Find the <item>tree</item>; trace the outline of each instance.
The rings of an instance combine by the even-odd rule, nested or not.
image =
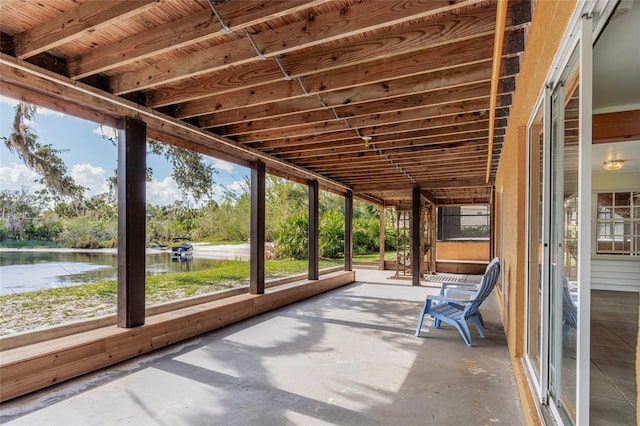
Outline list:
[[[41,144],[29,123],[35,117],[36,106],[21,102],[16,105],[12,131],[9,137],[1,137],[8,149],[15,154],[33,171],[37,173],[42,177],[41,181],[55,197],[81,198],[85,188],[75,183],[72,177],[67,175],[67,169],[59,155],[65,150],[55,149],[51,144]]]
[[[37,226],[37,220],[43,209],[42,204],[39,199],[24,188],[22,190],[16,191],[0,191],[0,220],[3,226],[3,233],[5,238],[19,240],[30,239],[33,235]]]
[[[75,200],[78,207],[77,200],[82,200],[83,194],[86,188],[76,184],[72,177],[68,175],[66,166],[60,155],[66,150],[56,149],[52,145],[40,143],[30,123],[35,117],[37,110],[37,106],[21,102],[16,105],[12,132],[9,137],[1,137],[8,149],[15,154],[33,171],[41,175],[41,182],[58,202],[59,198]],[[213,177],[217,172],[212,165],[206,164],[203,156],[195,152],[180,148],[163,144],[154,140],[147,140],[149,152],[155,154],[163,156],[172,166],[172,176],[180,191],[187,196],[192,196],[196,202],[211,199],[215,182]],[[110,188],[115,193],[117,176],[109,179]],[[152,178],[152,169],[147,169],[147,180]],[[116,146],[117,141],[113,138],[104,136]]]

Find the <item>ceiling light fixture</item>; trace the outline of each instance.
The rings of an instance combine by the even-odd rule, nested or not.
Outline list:
[[[372,137],[370,136],[362,136],[362,140],[364,141],[364,145],[367,149],[369,146],[370,142],[372,139]]]
[[[617,171],[623,168],[624,164],[624,160],[608,160],[603,163],[603,169],[609,171]]]

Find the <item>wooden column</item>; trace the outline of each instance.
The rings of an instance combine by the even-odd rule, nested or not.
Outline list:
[[[430,267],[429,269],[431,274],[436,274],[437,244],[437,205],[433,203],[430,207],[429,224],[430,240],[431,244],[430,253],[429,260],[430,258]]]
[[[379,223],[379,270],[384,270],[385,266],[385,261],[384,257],[385,253],[385,205],[380,206]]]
[[[412,215],[411,219],[412,223],[411,229],[412,237],[412,246],[411,250],[412,254],[412,285],[420,285],[421,277],[421,265],[423,261],[421,253],[422,253],[421,222],[422,224],[421,215],[421,192],[419,186],[412,189]]]
[[[308,280],[317,280],[319,277],[319,247],[318,243],[319,235],[319,187],[317,179],[309,182],[308,209],[308,265]]]
[[[145,321],[145,249],[146,231],[145,227],[146,181],[146,124],[142,121],[129,118],[125,118],[118,132],[118,244],[117,325],[122,328],[130,328],[143,325]]]
[[[252,162],[251,169],[251,187],[250,242],[250,294],[264,294],[265,290],[265,194],[265,181],[266,171],[265,164],[260,161]]]
[[[489,233],[490,243],[489,247],[490,251],[489,256],[489,260],[492,260],[495,256],[496,231],[496,219],[495,215],[496,211],[495,200],[495,187],[492,187],[490,202],[489,211],[490,216],[489,227]]]
[[[348,191],[345,195],[344,218],[345,227],[344,230],[344,271],[353,271],[353,195],[352,191]]]

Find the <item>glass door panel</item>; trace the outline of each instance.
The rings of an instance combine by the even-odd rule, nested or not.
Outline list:
[[[543,355],[542,344],[542,323],[543,289],[544,283],[543,276],[544,240],[543,218],[544,208],[544,104],[541,104],[529,129],[529,231],[528,254],[527,327],[527,356],[538,386],[542,386],[542,359]]]
[[[579,68],[576,62],[577,54],[574,54],[552,96],[551,183],[551,232],[550,325],[549,394],[552,402],[565,424],[575,424],[576,414],[576,365],[578,293],[577,268],[578,226],[578,200],[579,141],[578,137],[579,121]]]

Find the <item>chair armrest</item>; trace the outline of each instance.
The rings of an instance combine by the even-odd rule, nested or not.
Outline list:
[[[445,290],[444,297],[449,298],[453,295],[459,295],[468,296],[468,299],[472,299],[477,293],[477,290],[466,290],[453,288],[449,288]]]
[[[432,302],[445,303],[450,303],[460,305],[464,305],[469,303],[473,301],[473,299],[459,299],[433,295],[433,296],[429,295],[431,296],[427,296],[427,302],[434,301]]]
[[[442,296],[446,294],[446,290],[451,287],[461,287],[472,288],[477,290],[479,285],[480,284],[474,283],[459,283],[447,282],[443,282],[441,287],[440,294]]]

